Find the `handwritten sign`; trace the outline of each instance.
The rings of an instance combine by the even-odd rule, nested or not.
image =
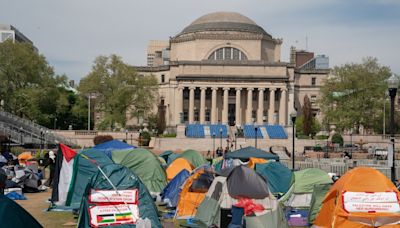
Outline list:
[[[345,210],[349,212],[358,212],[375,213],[379,212],[396,213],[400,213],[400,205],[395,192],[371,192],[373,193],[365,192],[344,192],[343,195],[343,205]]]
[[[118,190],[118,192],[114,190],[97,190],[91,189],[89,197],[89,202],[92,203],[122,203],[133,204],[137,204],[138,189],[126,190]]]
[[[115,205],[107,205],[95,206],[89,207],[90,223],[92,227],[105,226],[116,224],[135,224],[139,217],[139,213],[138,206],[134,204],[117,204]]]

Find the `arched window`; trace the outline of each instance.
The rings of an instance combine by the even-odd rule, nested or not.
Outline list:
[[[208,58],[208,60],[247,60],[247,56],[241,51],[239,49],[230,47],[223,47],[225,48],[220,48],[213,52]]]

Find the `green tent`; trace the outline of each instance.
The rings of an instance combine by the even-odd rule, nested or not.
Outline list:
[[[225,156],[225,158],[238,159],[245,160],[247,161],[250,157],[266,159],[267,160],[274,160],[279,161],[279,156],[265,151],[251,146],[247,146],[249,147],[242,148],[232,152],[227,153]]]
[[[189,150],[191,149],[185,151],[178,157],[183,158],[184,158],[189,162],[196,168],[202,165],[207,163],[207,161],[198,151],[192,150]]]
[[[97,166],[101,167],[109,164],[113,164],[113,161],[103,152],[92,149],[88,149],[82,151],[78,153],[74,160],[74,164],[72,178],[67,197],[66,206],[70,206],[73,208],[79,208],[82,197],[86,186],[90,179],[98,170]]]
[[[135,174],[126,167],[115,164],[110,164],[102,167],[103,172],[118,190],[127,190],[138,189],[138,201],[139,217],[142,219],[148,218],[151,222],[151,227],[162,227],[157,214],[157,209],[150,194],[145,186]],[[88,202],[89,193],[91,189],[102,190],[113,190],[113,188],[108,181],[99,170],[91,179],[89,183],[85,187],[85,191],[82,200],[78,222],[78,227],[90,227],[90,222],[89,207],[96,205]],[[114,225],[111,227],[136,227],[136,225],[130,224],[123,225]],[[115,217],[119,215],[113,214],[107,216]],[[104,226],[108,228],[112,226]]]
[[[42,226],[37,222],[35,218],[19,205],[12,200],[5,196],[1,194],[0,195],[0,215],[1,227],[24,228],[41,228]]]
[[[322,204],[322,202],[324,199],[326,194],[329,190],[331,188],[332,184],[321,184],[319,185],[315,185],[314,188],[312,197],[311,202],[310,213],[309,211],[308,222],[312,225],[314,221],[321,208]]]
[[[162,166],[156,155],[149,151],[145,149],[141,148],[136,148],[138,149],[119,151],[112,151],[112,158],[116,164],[120,164],[128,168],[138,176],[148,189],[151,192],[161,192],[166,185],[167,184],[165,171]]]
[[[174,160],[180,156],[181,155],[177,154],[170,150],[166,150],[168,151],[165,151],[158,156],[164,159],[167,164],[168,165],[174,161]]]
[[[288,192],[294,181],[294,176],[291,170],[290,170],[279,162],[267,162],[269,163],[257,164],[256,164],[255,168],[256,172],[257,172],[263,176],[267,181],[269,188],[271,192],[278,195],[282,195]]]
[[[330,177],[325,171],[315,168],[308,168],[310,169],[306,169],[294,172],[295,180],[294,186],[293,193],[312,193],[314,189],[314,185],[323,184],[329,184],[333,183],[332,179]]]

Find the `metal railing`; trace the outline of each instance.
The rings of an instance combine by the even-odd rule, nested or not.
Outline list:
[[[72,140],[59,135],[55,133],[51,130],[47,128],[37,124],[29,120],[21,118],[8,112],[0,111],[0,123],[2,123],[3,131],[8,132],[7,135],[11,135],[11,137],[18,136],[19,140],[16,138],[12,138],[13,141],[18,142],[22,144],[27,142],[34,141],[33,138],[38,139],[41,143],[40,139],[44,140],[46,143],[57,144],[58,142],[63,143],[70,146],[74,146],[77,145],[76,140]],[[21,142],[21,138],[28,141]],[[29,141],[29,135],[32,140]]]

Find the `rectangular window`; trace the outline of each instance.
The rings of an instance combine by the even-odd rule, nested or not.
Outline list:
[[[258,95],[254,90],[252,94],[252,99],[253,101],[257,100]]]
[[[210,100],[212,96],[212,91],[208,89],[206,91],[206,100]]]
[[[183,91],[183,98],[186,100],[190,99],[189,98],[189,90],[185,89]]]
[[[201,99],[200,98],[201,92],[199,89],[195,89],[194,92],[195,97],[193,97],[197,100]]]
[[[188,121],[188,111],[186,110],[184,110],[183,115],[183,121],[186,122]]]
[[[205,121],[210,121],[210,111],[208,108],[205,112]]]
[[[161,83],[165,83],[165,75],[163,73],[161,76]]]
[[[311,85],[314,86],[316,85],[316,79],[317,78],[313,77],[311,79]]]
[[[200,111],[196,110],[194,112],[194,121],[199,121],[199,112]]]

